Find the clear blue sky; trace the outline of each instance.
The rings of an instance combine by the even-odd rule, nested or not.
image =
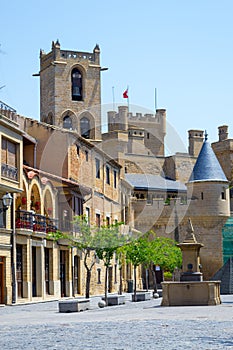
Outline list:
[[[229,125],[229,136],[233,138],[233,24],[232,20],[233,8],[233,0],[147,0],[143,1],[119,0],[115,1],[41,0],[3,1],[1,5],[0,60],[0,86],[7,85],[0,90],[0,99],[15,108],[18,113],[39,120],[39,79],[31,76],[39,71],[39,52],[41,48],[47,52],[51,49],[51,41],[59,39],[62,49],[92,51],[97,42],[101,48],[101,64],[110,69],[102,74],[102,103],[112,105],[112,87],[114,86],[115,102],[124,103],[122,92],[129,86],[130,103],[154,110],[154,91],[157,87],[157,107],[167,109],[167,121],[187,145],[187,129],[207,129],[211,143],[218,140],[218,126],[225,124]],[[177,151],[181,150],[177,144]]]

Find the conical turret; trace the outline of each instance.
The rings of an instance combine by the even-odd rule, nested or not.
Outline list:
[[[188,198],[191,199],[190,205],[192,206],[192,216],[202,215],[203,216],[230,216],[229,207],[229,186],[228,181],[215,154],[210,144],[207,140],[207,135],[205,135],[205,140],[198,157],[187,185],[188,193]]]
[[[228,181],[214,152],[210,144],[207,140],[207,135],[205,135],[205,140],[203,144],[200,152],[192,172],[189,182],[210,181],[219,181],[228,183]]]

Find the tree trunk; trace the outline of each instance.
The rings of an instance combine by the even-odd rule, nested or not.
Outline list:
[[[149,288],[148,281],[148,269],[147,267],[145,271],[146,279],[146,290],[147,292]]]
[[[90,250],[86,250],[85,253],[84,260],[84,264],[86,271],[87,275],[86,273],[86,298],[89,298],[90,294],[90,289],[91,273],[92,269],[95,264],[95,255],[93,255],[93,259],[90,265],[90,267],[89,265],[88,267],[87,260]]]
[[[119,291],[119,295],[122,295],[123,289],[122,273],[122,268],[119,269],[120,274],[119,279],[120,277]]]
[[[136,301],[136,266],[134,266],[134,301]]]
[[[106,306],[108,306],[108,298],[107,300],[108,294],[108,272],[109,268],[107,265],[105,268],[105,298]]]
[[[157,284],[156,273],[153,267],[152,266],[151,273],[152,271],[153,281],[153,285],[154,289],[153,293],[157,293]]]
[[[89,298],[90,294],[90,288],[91,274],[91,270],[87,269],[86,282],[86,298]]]

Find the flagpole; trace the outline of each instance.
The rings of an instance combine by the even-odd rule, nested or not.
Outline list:
[[[157,109],[157,90],[155,87],[155,113]]]
[[[113,106],[113,111],[115,111],[115,98],[114,89],[114,85],[112,88],[112,92]]]
[[[128,110],[129,113],[129,93],[128,95],[129,86],[127,86],[127,88],[123,93],[123,98],[127,98]]]

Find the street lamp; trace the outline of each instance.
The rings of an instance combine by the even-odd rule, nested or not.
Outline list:
[[[0,213],[4,212],[11,206],[12,202],[13,199],[11,194],[10,193],[6,193],[2,198],[3,206],[3,208],[0,208]]]

